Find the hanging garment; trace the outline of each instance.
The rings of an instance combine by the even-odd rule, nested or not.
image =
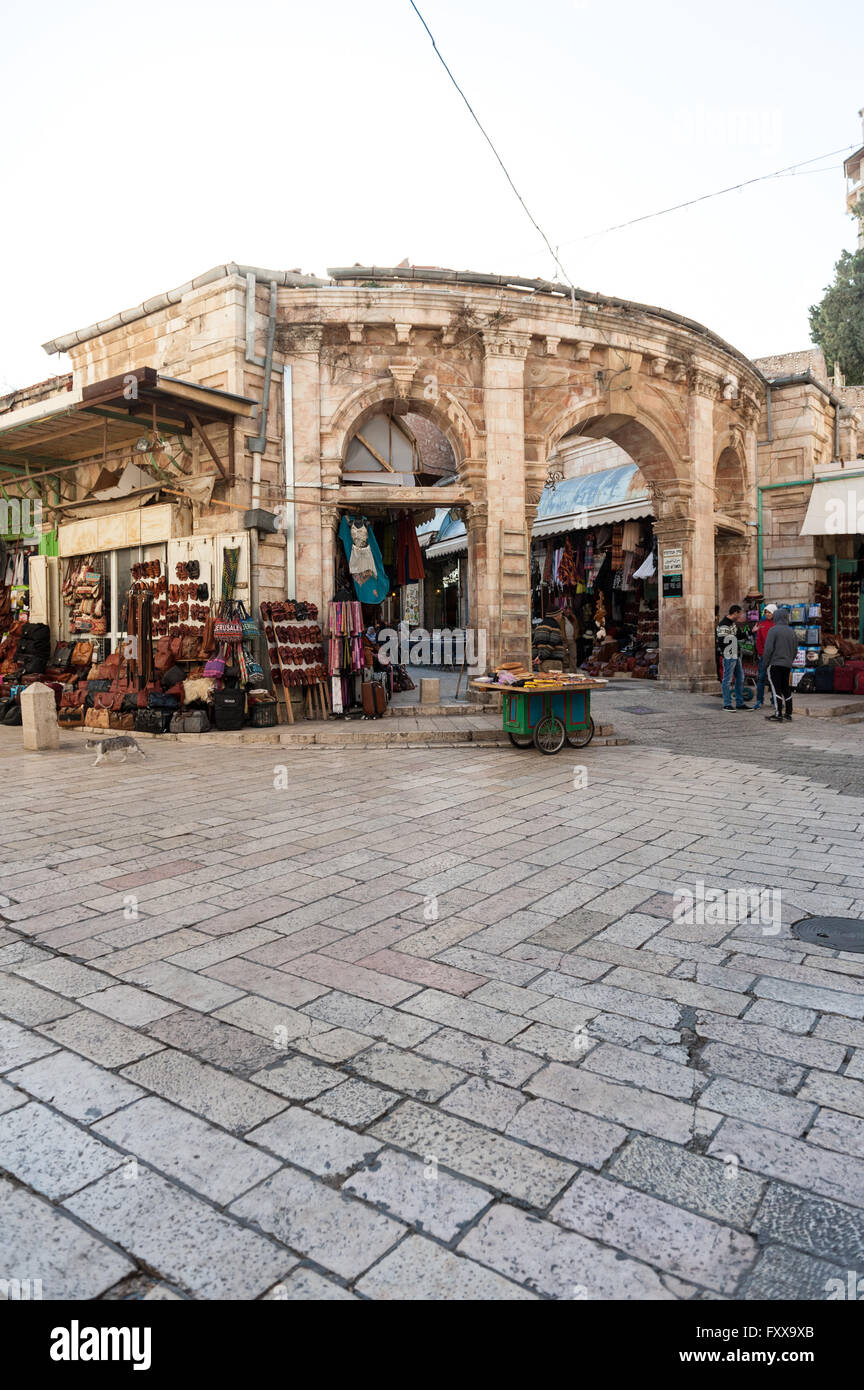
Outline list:
[[[565,541],[558,568],[558,583],[562,586],[574,585],[577,581],[577,575],[571,543],[569,537]]]
[[[389,583],[375,536],[366,518],[342,516],[339,528],[339,537],[342,542],[357,597],[362,603],[379,604],[386,598],[389,588]]]
[[[640,522],[635,520],[631,520],[623,523],[622,543],[622,552],[635,551],[639,543],[640,537]]]
[[[647,580],[654,576],[656,569],[653,551],[651,551],[645,560],[633,574],[633,579]]]
[[[613,571],[617,571],[621,568],[623,549],[622,541],[623,537],[623,523],[615,523],[613,527],[612,544],[612,558],[611,562]]]
[[[408,512],[404,512],[399,515],[397,530],[397,573],[400,586],[410,582],[416,582],[425,578],[423,560],[415,528]]]

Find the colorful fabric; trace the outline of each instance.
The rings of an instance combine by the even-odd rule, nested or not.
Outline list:
[[[364,603],[378,605],[385,599],[389,590],[389,582],[373,530],[366,517],[354,517],[342,516],[339,528],[339,536],[344,548],[356,594],[359,600]]]

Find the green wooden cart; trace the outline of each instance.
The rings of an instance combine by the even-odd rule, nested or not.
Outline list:
[[[502,693],[502,727],[516,748],[523,749],[534,746],[544,754],[557,754],[566,743],[575,748],[583,748],[591,742],[595,731],[590,709],[591,691],[601,683],[595,681],[590,684],[576,684],[541,690],[488,682],[472,682],[472,689]]]

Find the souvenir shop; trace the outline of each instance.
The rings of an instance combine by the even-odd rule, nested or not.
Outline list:
[[[535,667],[545,671],[584,669],[593,674],[631,673],[634,677],[656,679],[659,660],[659,613],[657,559],[648,495],[621,503],[593,508],[585,502],[602,494],[606,474],[594,474],[564,481],[543,494],[534,527],[531,548],[532,654]],[[636,468],[605,470],[612,474],[626,473],[629,483]]]
[[[173,537],[164,541],[71,554],[82,538],[72,527],[59,527],[60,557],[51,563],[58,587],[59,615],[51,625],[60,638],[52,645],[49,623],[20,621],[11,625],[0,647],[0,708],[7,723],[20,722],[20,693],[31,681],[40,680],[54,688],[61,727],[157,734],[240,730],[245,725],[267,727],[302,716],[304,708],[324,717],[325,657],[317,609],[307,604],[261,604],[257,615],[251,612],[248,533]],[[267,650],[270,681],[256,653]],[[152,534],[154,516],[147,519]]]
[[[381,717],[393,693],[415,689],[404,665],[391,659],[385,636],[404,622],[412,628],[420,625],[426,572],[416,527],[417,513],[404,509],[344,512],[338,524],[333,599],[329,604],[327,665],[331,711],[334,716],[354,718]]]

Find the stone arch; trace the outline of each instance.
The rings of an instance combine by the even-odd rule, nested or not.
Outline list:
[[[566,435],[574,433],[593,438],[608,438],[623,448],[644,475],[649,486],[661,493],[665,485],[681,485],[689,482],[690,476],[687,445],[684,440],[676,440],[671,430],[653,411],[640,408],[637,414],[611,413],[602,409],[601,402],[595,399],[567,410],[549,425],[543,435],[545,457]]]
[[[330,439],[329,456],[339,460],[340,467],[344,462],[349,442],[359,428],[385,405],[399,401],[407,411],[422,415],[438,428],[451,445],[460,481],[465,481],[465,466],[474,454],[477,432],[466,410],[450,392],[427,401],[422,394],[400,394],[397,384],[392,378],[382,378],[371,385],[359,388],[345,398],[334,413],[327,433]]]

